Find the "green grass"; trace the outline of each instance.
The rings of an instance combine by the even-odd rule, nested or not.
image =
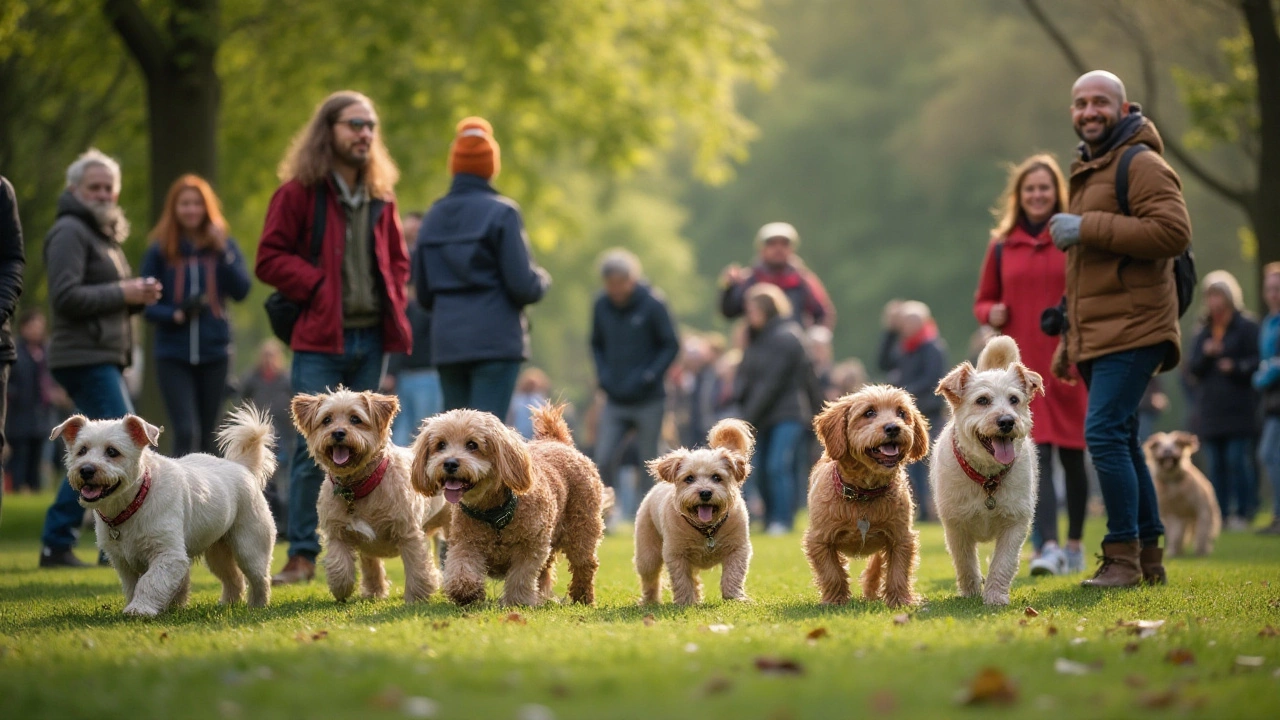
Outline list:
[[[1276,717],[1280,708],[1280,637],[1259,637],[1264,626],[1280,627],[1280,538],[1225,534],[1213,558],[1172,560],[1168,587],[1104,593],[1079,590],[1076,578],[1030,579],[1024,565],[1008,609],[993,609],[955,596],[952,573],[937,525],[925,525],[918,585],[929,601],[901,625],[884,605],[855,602],[841,609],[819,608],[797,536],[757,537],[748,588],[753,604],[725,604],[718,600],[718,573],[704,575],[714,599],[703,607],[639,609],[629,535],[609,536],[602,545],[597,606],[524,609],[515,623],[495,603],[462,611],[438,597],[424,605],[404,606],[399,561],[390,564],[395,586],[390,601],[335,603],[322,582],[276,590],[268,610],[220,607],[216,582],[203,566],[194,571],[191,605],[149,621],[122,617],[122,596],[112,569],[42,571],[36,568],[39,528],[49,497],[6,497],[0,532],[0,718],[301,718],[342,717],[533,718],[545,707],[557,718],[1064,717]],[[956,699],[978,670],[996,666],[1017,686],[1013,706],[962,707]],[[1152,638],[1139,639],[1115,624],[1138,619],[1167,621]],[[801,674],[765,674],[755,667],[759,656],[795,661]],[[1088,675],[1060,674],[1053,669],[1059,657],[1094,666]],[[1195,663],[1175,666],[1165,656],[1177,647],[1189,650]],[[1262,656],[1262,667],[1238,666],[1237,656]],[[84,538],[79,555],[91,560],[91,537]],[[1090,519],[1091,544],[1103,521]],[[826,636],[810,642],[806,635],[824,627]]]

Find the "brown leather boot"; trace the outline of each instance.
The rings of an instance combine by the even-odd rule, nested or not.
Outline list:
[[[271,581],[273,586],[309,582],[315,577],[315,563],[304,556],[299,555],[290,557],[283,569],[277,574],[273,576]]]
[[[1141,550],[1139,540],[1125,542],[1103,543],[1102,548],[1103,553],[1100,557],[1101,564],[1093,577],[1081,583],[1082,587],[1113,588],[1138,586],[1143,579],[1140,563]]]
[[[1162,563],[1163,555],[1163,549],[1155,544],[1140,548],[1140,564],[1144,583],[1151,585],[1167,585],[1167,578],[1165,569]]]

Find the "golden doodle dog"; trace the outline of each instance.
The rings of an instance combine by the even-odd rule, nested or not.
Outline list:
[[[222,583],[222,604],[239,602],[248,582],[248,605],[264,607],[270,600],[269,571],[276,531],[263,491],[276,467],[274,427],[269,416],[248,404],[230,414],[217,439],[224,458],[199,453],[172,460],[153,451],[162,430],[131,414],[116,420],[91,421],[79,414],[71,417],[53,430],[51,438],[63,437],[68,451],[65,458],[69,481],[83,507],[94,511],[97,542],[118,574],[125,597],[125,615],[154,616],[172,606],[185,606],[189,598],[191,560],[203,554],[210,570]]]
[[[390,587],[381,558],[400,556],[405,570],[405,603],[427,600],[440,587],[440,575],[428,542],[435,526],[430,521],[443,507],[443,500],[426,498],[415,492],[410,482],[411,452],[390,442],[392,423],[400,408],[397,397],[369,392],[354,392],[340,387],[334,392],[316,395],[300,394],[293,398],[291,408],[295,426],[305,439],[310,455],[326,475],[317,500],[318,528],[325,546],[325,570],[330,591],[337,601],[346,601],[353,592],[359,575],[362,597],[387,598]],[[355,568],[358,553],[360,569]]]
[[[946,544],[955,568],[960,597],[982,596],[987,605],[1008,605],[1011,585],[1018,570],[1021,548],[1029,533],[1036,504],[1038,464],[1035,444],[1031,438],[1032,418],[1029,405],[1035,393],[1043,393],[1043,377],[1022,365],[1016,342],[1007,336],[994,337],[981,352],[976,369],[965,361],[940,381],[937,391],[951,405],[952,417],[939,435],[931,461],[930,480],[937,512],[944,528]],[[996,541],[985,584],[981,571],[977,543]]]
[[[1184,546],[1188,541],[1193,542],[1196,554],[1202,556],[1210,553],[1221,530],[1221,512],[1211,483],[1192,463],[1191,458],[1199,448],[1198,438],[1192,434],[1184,432],[1155,433],[1143,444],[1148,466],[1153,477],[1161,520],[1165,527],[1169,554],[1173,556],[1182,554]]]
[[[424,420],[413,446],[412,483],[427,498],[443,493],[450,506],[449,544],[444,573],[444,591],[456,604],[465,605],[485,599],[485,578],[505,579],[501,604],[538,606],[552,597],[557,552],[566,554],[572,578],[568,595],[574,603],[594,603],[594,579],[598,568],[597,549],[604,532],[602,505],[605,493],[595,464],[574,447],[570,431],[562,416],[564,405],[547,405],[533,409],[534,440],[528,442],[490,413],[467,409],[453,410]]]
[[[914,577],[918,562],[918,534],[913,528],[915,509],[906,478],[905,465],[925,458],[929,449],[929,427],[927,419],[918,411],[910,394],[896,387],[875,384],[827,404],[814,421],[814,430],[825,450],[810,475],[808,501],[810,523],[802,542],[823,604],[845,604],[851,599],[846,557],[870,556],[860,580],[866,600],[882,599],[890,608],[915,604]]]
[[[647,604],[661,602],[661,571],[665,562],[670,577],[674,602],[685,606],[702,600],[702,585],[698,572],[722,564],[721,593],[724,600],[746,600],[744,586],[752,552],[749,536],[749,516],[740,490],[751,469],[751,457],[754,443],[749,425],[739,420],[728,419],[719,421],[708,433],[708,448],[675,450],[648,463],[649,470],[658,481],[639,506],[635,522],[635,567],[641,579],[642,601]]]

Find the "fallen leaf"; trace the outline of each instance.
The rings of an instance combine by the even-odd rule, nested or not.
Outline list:
[[[386,686],[378,693],[369,699],[369,704],[376,708],[384,710],[396,710],[400,708],[405,698],[403,691],[398,686]]]
[[[1165,709],[1170,707],[1178,700],[1178,694],[1175,689],[1171,688],[1164,691],[1143,693],[1139,698],[1139,706],[1149,709]]]
[[[911,621],[911,616],[906,613],[902,613],[894,616],[892,621],[896,624],[901,625],[906,624]]]
[[[1241,655],[1236,657],[1235,664],[1242,667],[1261,667],[1265,661],[1265,657],[1259,656],[1247,656]]]
[[[707,630],[713,633],[721,634],[725,634],[729,633],[733,626],[728,624],[713,624],[706,627]]]
[[[552,696],[559,698],[567,698],[570,694],[570,690],[569,686],[563,683],[556,683],[550,686],[549,691]]]
[[[1002,704],[1011,704],[1017,700],[1017,691],[1015,686],[1002,670],[994,667],[985,667],[971,680],[969,688],[959,697],[962,704],[970,705],[991,703]]]
[[[1036,617],[1040,615],[1040,613],[1032,607],[1028,606],[1024,610],[1024,615],[1027,617]]]
[[[879,715],[890,715],[896,713],[898,702],[896,697],[891,691],[885,690],[878,690],[870,695],[868,699],[868,703],[872,712]]]
[[[1280,635],[1280,631],[1270,625],[1266,625],[1257,635],[1262,638],[1276,637]]]
[[[1166,620],[1137,620],[1135,621],[1120,621],[1117,623],[1118,627],[1127,628],[1130,634],[1138,635],[1141,639],[1153,636],[1157,633],[1158,629],[1165,624]]]
[[[701,687],[701,694],[706,696],[720,694],[728,691],[732,688],[733,684],[732,680],[725,676],[717,674],[708,679]]]
[[[767,674],[783,676],[791,676],[802,675],[804,671],[803,667],[796,661],[788,659],[765,656],[760,656],[755,658],[754,663],[756,668],[761,672]]]
[[[82,644],[85,649],[93,649],[96,644],[93,638],[87,637],[82,637]]]
[[[1018,625],[1020,626],[1024,626],[1024,627],[1028,625],[1028,621],[1026,618],[1022,618],[1018,620]]]
[[[1188,649],[1182,648],[1178,648],[1169,651],[1165,656],[1165,660],[1170,663],[1176,665],[1190,665],[1195,663],[1195,657]]]
[[[828,636],[828,630],[824,627],[819,627],[810,631],[806,636],[807,640],[811,642],[811,643]]]
[[[1140,647],[1139,643],[1131,641],[1125,645],[1123,649],[1126,654],[1132,654],[1138,651]]]
[[[1269,606],[1273,608],[1280,608],[1280,598],[1269,601]]]
[[[159,635],[158,640],[163,643],[169,639],[169,635],[167,632],[163,632]]]
[[[1134,689],[1139,689],[1145,687],[1147,684],[1147,680],[1144,676],[1137,674],[1130,674],[1125,677],[1124,681],[1127,686]]]
[[[1058,630],[1056,626],[1052,625],[1048,625],[1046,628],[1046,634],[1049,636],[1054,636],[1058,634]]]
[[[1085,675],[1091,672],[1091,666],[1064,658],[1056,658],[1054,665],[1055,671],[1060,674],[1075,675]]]
[[[526,625],[527,623],[526,619],[521,614],[516,612],[512,612],[505,616],[503,623]]]
[[[447,621],[435,621],[431,623],[434,630],[441,630],[449,627],[450,623]]]
[[[647,613],[642,619],[643,624],[647,627],[650,627],[656,624],[656,617],[651,613]]]

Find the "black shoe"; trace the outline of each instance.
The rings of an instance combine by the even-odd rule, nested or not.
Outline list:
[[[78,568],[89,567],[89,565],[80,560],[74,553],[70,547],[64,548],[59,550],[55,550],[46,546],[42,548],[39,564],[40,568],[67,567],[71,567]]]

